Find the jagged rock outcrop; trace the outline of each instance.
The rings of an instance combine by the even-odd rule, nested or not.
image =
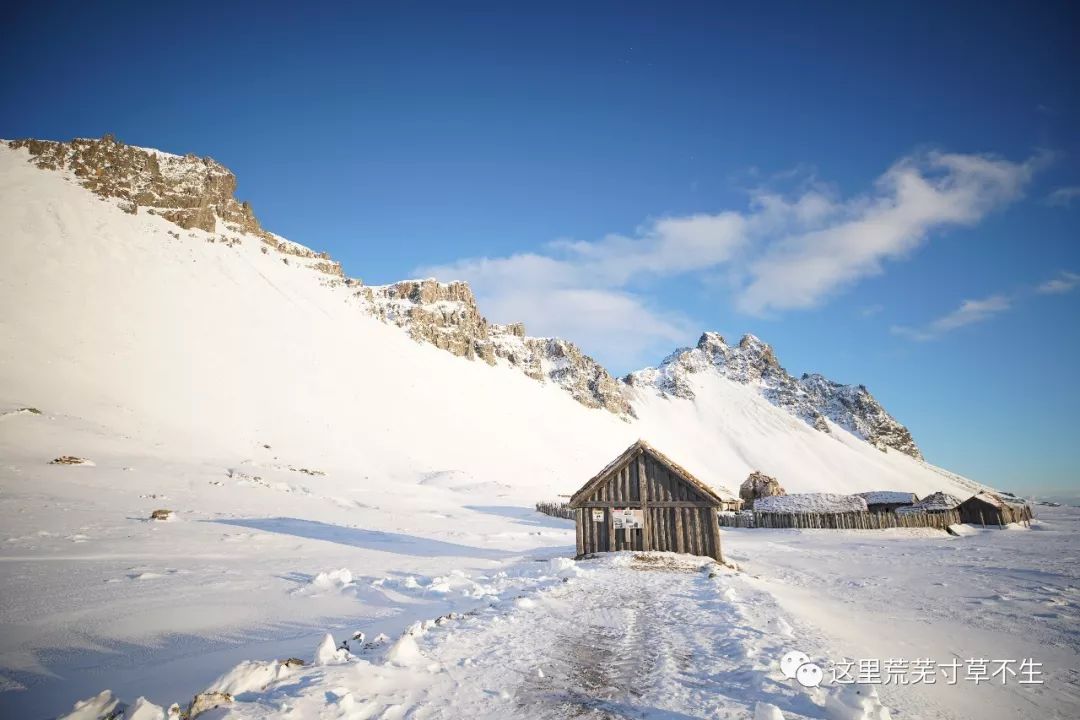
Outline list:
[[[755,500],[762,497],[779,496],[785,495],[786,491],[782,488],[777,480],[759,471],[753,471],[740,487],[739,495],[747,507],[752,507]]]
[[[592,358],[586,355],[573,343],[557,338],[537,338],[523,337],[523,343],[529,354],[525,359],[526,374],[533,376],[538,366],[540,375],[549,379],[566,390],[580,402],[590,407],[603,408],[617,414],[634,416],[633,409],[621,383],[609,374],[605,368]]]
[[[82,186],[104,198],[115,199],[123,211],[135,214],[140,210],[160,216],[187,230],[197,229],[210,233],[232,232],[256,236],[277,251],[294,256],[319,259],[314,268],[329,275],[343,276],[340,265],[324,253],[319,253],[270,233],[261,227],[250,204],[235,198],[237,180],[234,174],[215,160],[190,154],[183,156],[123,144],[110,134],[100,139],[79,138],[68,142],[27,139],[10,141],[11,148],[26,148],[34,164],[43,169],[70,171]]]
[[[490,325],[477,309],[474,296],[469,286],[462,282],[440,283],[432,279],[422,280],[408,280],[384,286],[363,286],[355,293],[370,302],[372,314],[382,320],[402,327],[416,340],[432,344],[453,354],[471,359],[480,358],[493,365],[496,357],[489,341]]]
[[[556,338],[535,338],[526,336],[522,323],[504,325],[489,323],[480,313],[470,287],[464,282],[441,283],[433,279],[404,281],[384,286],[364,286],[355,293],[370,304],[372,314],[382,320],[402,327],[416,340],[429,343],[462,357],[481,360],[493,365],[500,361],[518,369],[531,378],[556,383],[585,406],[605,409],[620,415],[633,415],[632,409],[621,383],[610,375],[600,364],[586,355],[575,344]]]
[[[735,347],[729,346],[719,333],[705,332],[696,347],[680,349],[670,355],[656,368],[649,368],[629,374],[624,380],[632,386],[655,389],[663,394],[692,399],[694,394],[691,378],[696,373],[713,371],[739,383],[756,386],[765,398],[822,431],[829,432],[826,418],[883,450],[893,448],[918,459],[923,458],[909,431],[884,410],[863,385],[842,385],[817,374],[805,374],[796,380],[780,365],[771,347],[753,335],[745,335]]]
[[[891,448],[922,460],[922,455],[907,428],[892,417],[871,394],[864,385],[844,385],[828,379],[818,374],[804,374],[797,382],[800,393],[784,397],[784,404],[803,416],[812,409],[853,433],[862,437],[879,449]]]
[[[830,432],[826,418],[882,449],[892,448],[921,459],[921,455],[908,430],[885,411],[863,386],[841,385],[816,374],[795,379],[782,368],[769,345],[748,334],[733,348],[718,333],[704,332],[696,347],[676,350],[657,367],[640,370],[619,381],[572,343],[558,338],[530,338],[520,323],[501,325],[488,322],[478,310],[473,292],[465,282],[441,283],[435,280],[410,280],[373,288],[344,276],[341,265],[327,256],[263,230],[249,203],[236,200],[237,177],[214,159],[189,155],[181,156],[123,144],[108,134],[100,139],[79,139],[63,142],[26,139],[8,142],[12,148],[25,148],[34,164],[43,169],[70,172],[82,186],[133,214],[142,210],[162,217],[184,229],[203,231],[231,246],[246,236],[258,237],[264,250],[315,260],[305,266],[333,277],[327,283],[359,288],[355,293],[374,316],[405,329],[414,339],[469,359],[479,359],[490,364],[504,363],[537,380],[555,383],[587,407],[602,408],[622,416],[634,416],[628,387],[651,388],[665,395],[693,399],[692,375],[713,370],[736,382],[756,386],[767,399],[821,431]]]

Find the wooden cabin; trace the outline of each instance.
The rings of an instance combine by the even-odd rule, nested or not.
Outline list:
[[[988,492],[984,492],[975,495],[962,502],[958,507],[962,523],[985,525],[1004,525],[1015,522],[1022,522],[1030,520],[1032,516],[1029,505],[1019,500],[1011,502],[1000,496]]]
[[[646,551],[668,551],[706,556],[722,561],[720,536],[717,513],[724,501],[713,490],[644,441],[640,439],[611,462],[571,497],[569,505],[575,512],[578,558],[595,553],[627,550]]]

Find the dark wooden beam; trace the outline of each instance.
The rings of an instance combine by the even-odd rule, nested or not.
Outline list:
[[[715,504],[710,502],[694,501],[650,501],[647,506],[656,508],[660,507],[691,508],[702,508],[706,507],[717,508]],[[612,508],[616,507],[623,508],[640,508],[644,506],[639,502],[595,501],[583,503],[579,507],[586,508]]]

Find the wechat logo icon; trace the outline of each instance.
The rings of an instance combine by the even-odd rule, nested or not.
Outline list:
[[[791,651],[784,655],[780,662],[781,671],[786,678],[796,680],[803,686],[808,688],[820,686],[823,675],[823,671],[819,666],[811,662],[808,655],[800,651]]]

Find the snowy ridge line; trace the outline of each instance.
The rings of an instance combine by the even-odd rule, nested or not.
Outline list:
[[[330,256],[262,229],[249,203],[235,199],[236,176],[211,158],[184,156],[127,145],[108,135],[99,140],[80,138],[67,142],[32,140],[0,141],[9,148],[26,150],[37,167],[66,172],[88,190],[116,202],[123,211],[134,214],[140,211],[158,214],[185,229],[199,228],[218,235],[228,245],[250,235],[282,254],[317,260],[309,266],[325,282],[359,288],[353,293],[365,302],[366,310],[383,321],[404,328],[412,338],[466,358],[506,364],[539,381],[554,383],[589,408],[601,408],[627,418],[636,416],[634,388],[649,387],[662,394],[691,400],[694,396],[685,375],[711,369],[736,382],[753,385],[770,402],[827,434],[829,420],[884,451],[889,447],[921,460],[922,456],[908,429],[891,417],[862,385],[842,385],[812,373],[795,380],[779,365],[770,346],[749,334],[730,348],[718,333],[704,332],[696,348],[679,348],[655,368],[646,368],[617,379],[573,343],[559,338],[526,336],[522,323],[494,324],[481,315],[470,287],[461,281],[442,283],[432,278],[404,280],[382,286],[366,286],[358,279],[345,277],[341,265]]]

